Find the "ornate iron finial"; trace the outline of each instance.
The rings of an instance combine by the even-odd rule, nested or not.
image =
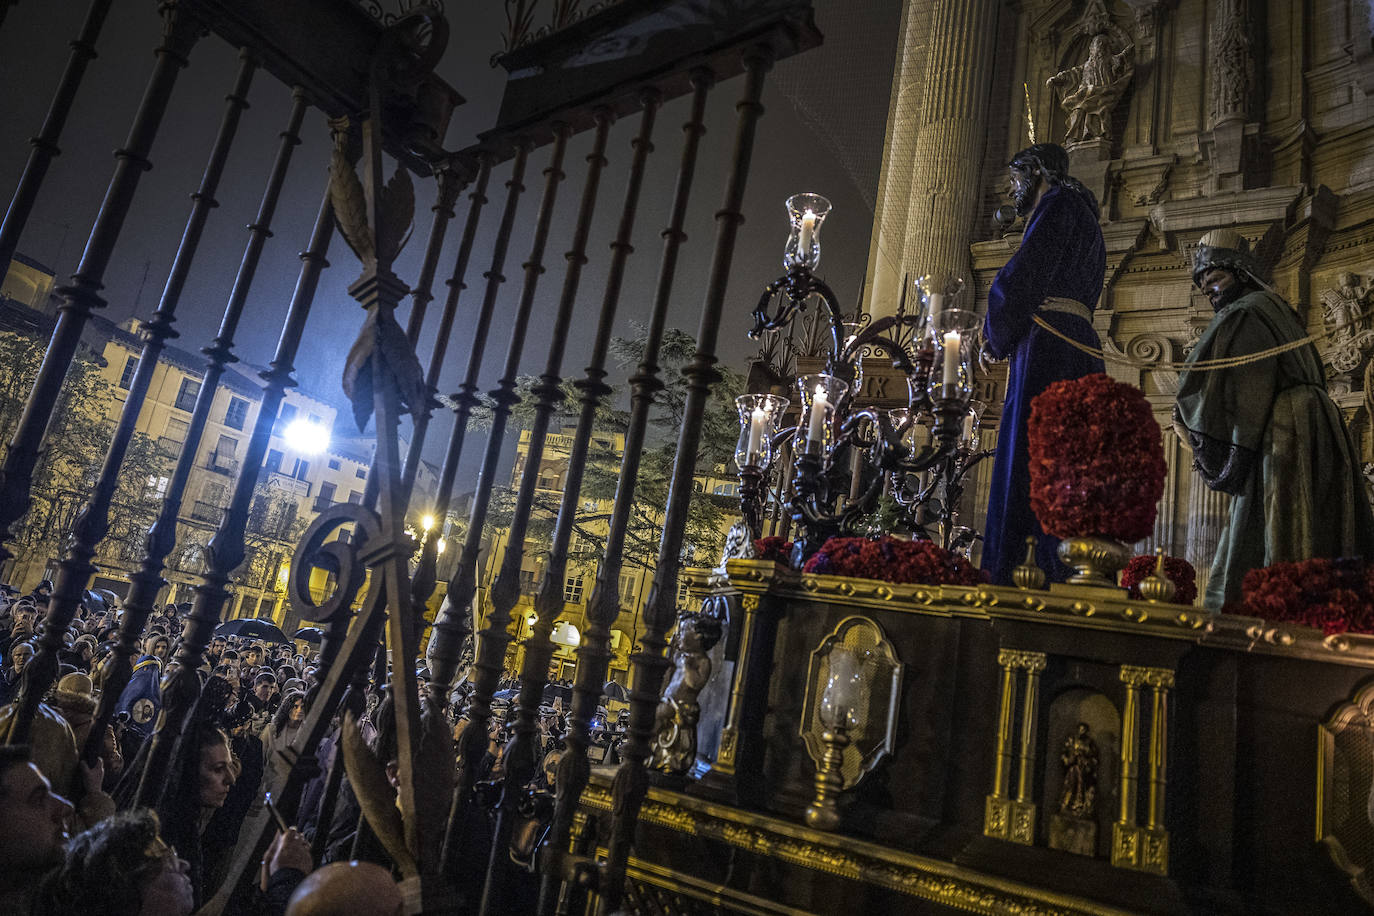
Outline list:
[[[1020,589],[1027,590],[1041,589],[1045,586],[1046,576],[1043,570],[1037,565],[1035,557],[1036,539],[1029,535],[1026,539],[1026,555],[1022,564],[1014,568],[1012,576],[1014,584]]]
[[[1177,590],[1176,584],[1168,578],[1165,568],[1165,550],[1161,547],[1155,549],[1156,557],[1156,564],[1153,573],[1141,581],[1139,588],[1142,597],[1151,602],[1167,602],[1173,598]]]

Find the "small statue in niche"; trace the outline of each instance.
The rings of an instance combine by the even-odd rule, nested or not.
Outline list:
[[[1061,92],[1061,106],[1067,114],[1066,144],[1096,139],[1111,140],[1109,121],[1111,113],[1123,95],[1133,75],[1133,44],[1128,43],[1119,52],[1113,53],[1110,36],[1104,33],[1094,36],[1090,42],[1088,58],[1083,64],[1063,70],[1048,79],[1045,83]]]
[[[653,745],[650,768],[675,776],[685,775],[695,762],[697,743],[696,727],[701,714],[697,698],[711,676],[712,665],[708,654],[723,635],[720,621],[712,616],[695,612],[681,614],[670,648],[674,669],[657,709],[653,734]]]
[[[1066,738],[1061,755],[1061,762],[1065,770],[1060,803],[1060,813],[1082,818],[1091,818],[1094,814],[1098,760],[1098,751],[1087,723],[1079,722],[1075,733]]]

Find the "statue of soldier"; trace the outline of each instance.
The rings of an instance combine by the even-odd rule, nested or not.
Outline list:
[[[1366,496],[1359,455],[1339,408],[1328,395],[1319,353],[1311,343],[1276,354],[1255,358],[1227,368],[1187,370],[1181,373],[1174,416],[1176,431],[1193,453],[1193,464],[1207,487],[1232,495],[1229,519],[1217,547],[1206,591],[1206,605],[1215,609],[1241,598],[1241,582],[1247,570],[1317,557],[1374,557],[1374,517]],[[1193,281],[1208,297],[1216,312],[1187,363],[1257,354],[1307,336],[1292,307],[1259,279],[1259,269],[1245,238],[1233,230],[1219,228],[1203,236],[1194,255]]]

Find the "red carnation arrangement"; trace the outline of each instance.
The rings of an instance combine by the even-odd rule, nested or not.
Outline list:
[[[789,564],[794,542],[788,541],[784,537],[773,536],[754,539],[753,545],[756,558],[763,560],[770,560],[777,563]]]
[[[1167,471],[1164,459],[1161,429],[1145,396],[1137,387],[1116,382],[1105,374],[1097,374],[1053,384],[1032,401],[1028,429],[1029,441],[1031,506],[1045,531],[1057,538],[1099,536],[1134,543],[1152,532]]]
[[[1277,564],[1248,572],[1242,581],[1242,596],[1239,606],[1228,606],[1227,611],[1277,622],[1291,623],[1321,629],[1327,636],[1343,632],[1374,634],[1374,565],[1357,558],[1317,559]]]
[[[859,537],[831,537],[807,561],[803,569],[809,573],[873,579],[902,584],[953,585],[974,586],[986,581],[985,574],[972,566],[968,559],[944,549],[929,540],[908,541],[885,536],[876,540]]]
[[[1164,571],[1167,578],[1175,584],[1176,591],[1172,602],[1182,604],[1192,604],[1197,597],[1196,570],[1187,560],[1166,555]],[[1133,557],[1121,574],[1121,585],[1128,589],[1129,597],[1138,600],[1142,599],[1138,584],[1155,572],[1158,558],[1150,553]]]

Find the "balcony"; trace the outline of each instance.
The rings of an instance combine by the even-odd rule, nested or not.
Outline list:
[[[267,484],[268,488],[284,491],[298,497],[309,497],[311,492],[311,485],[309,481],[297,479],[277,471],[273,471],[268,473]]]
[[[239,459],[220,455],[213,451],[208,457],[206,466],[210,471],[230,476],[237,476],[240,464]]]
[[[197,501],[192,506],[190,514],[192,519],[217,525],[221,522],[224,509],[212,503]]]

